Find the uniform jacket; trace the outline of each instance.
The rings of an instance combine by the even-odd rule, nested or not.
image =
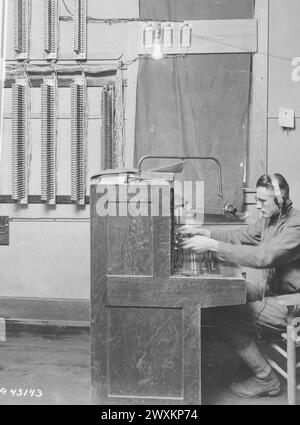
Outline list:
[[[292,201],[287,201],[285,211],[280,215],[279,213],[267,219],[263,218],[258,220],[254,223],[234,231],[216,232],[212,232],[211,237],[220,241],[219,247],[217,255],[219,259],[239,264],[248,267],[264,269],[270,269],[276,273],[272,273],[273,287],[277,293],[289,293],[300,292],[300,212],[292,207]]]

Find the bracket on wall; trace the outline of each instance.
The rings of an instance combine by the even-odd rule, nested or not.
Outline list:
[[[7,216],[0,216],[0,245],[9,245],[9,217]]]

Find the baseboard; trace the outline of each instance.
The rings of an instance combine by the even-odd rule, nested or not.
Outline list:
[[[13,324],[57,326],[80,327],[90,327],[90,301],[88,300],[33,298],[9,297],[0,297],[0,317]],[[202,309],[202,327],[215,329],[215,308],[210,309]]]
[[[22,298],[0,297],[0,317],[10,321],[27,323],[28,324],[46,324],[68,326],[90,326],[90,302],[87,300],[51,299],[37,298]]]

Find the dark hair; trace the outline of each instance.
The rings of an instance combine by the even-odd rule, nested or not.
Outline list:
[[[274,174],[274,175],[277,181],[284,200],[285,201],[290,198],[289,197],[289,186],[286,180],[281,174],[277,173]],[[269,174],[265,174],[261,176],[260,176],[258,180],[257,179],[256,187],[264,187],[269,189],[274,190],[271,177]]]

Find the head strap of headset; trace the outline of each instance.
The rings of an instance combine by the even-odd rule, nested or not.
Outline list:
[[[281,209],[282,205],[283,207],[284,199],[281,192],[278,181],[275,175],[270,175],[271,180],[274,191],[275,196],[277,200],[278,204]]]

